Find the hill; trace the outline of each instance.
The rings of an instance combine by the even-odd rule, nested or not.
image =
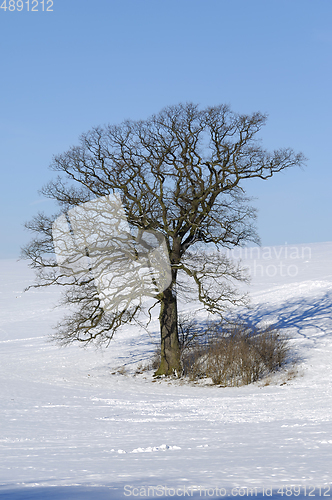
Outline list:
[[[34,279],[25,262],[0,260],[0,386],[1,410],[0,443],[0,497],[13,500],[30,498],[81,499],[122,498],[136,496],[183,496],[187,491],[195,496],[219,496],[236,488],[254,488],[259,497],[271,487],[277,497],[286,496],[286,485],[294,485],[287,493],[309,496],[310,491],[317,496],[330,495],[332,460],[332,369],[332,243],[313,244],[236,250],[232,255],[250,269],[253,281],[249,288],[253,307],[240,313],[255,322],[272,323],[290,334],[293,347],[300,360],[296,367],[272,377],[266,382],[238,388],[205,387],[153,380],[149,373],[134,376],[138,364],[148,362],[158,338],[157,323],[153,323],[151,336],[135,327],[124,328],[106,350],[82,349],[77,346],[62,348],[48,342],[53,326],[64,314],[63,310],[54,308],[59,296],[57,290],[32,290],[23,294],[23,289]],[[233,496],[246,496],[245,490],[234,490]],[[195,306],[186,304],[186,311]],[[147,491],[148,486],[160,489]]]

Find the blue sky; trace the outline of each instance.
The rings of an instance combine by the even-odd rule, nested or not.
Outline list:
[[[304,153],[308,160],[307,167],[284,172],[267,181],[247,181],[247,193],[257,198],[254,204],[259,210],[258,229],[263,245],[306,243],[332,240],[331,218],[332,214],[331,201],[332,162],[331,157],[332,113],[332,2],[328,0],[120,0],[53,0],[53,12],[42,12],[42,3],[38,3],[39,12],[33,12],[28,10],[25,2],[22,12],[0,9],[0,164],[1,178],[0,215],[0,258],[18,258],[20,247],[31,237],[23,228],[23,223],[39,211],[53,212],[52,203],[39,196],[38,189],[53,176],[48,166],[53,156],[76,144],[80,134],[97,125],[120,122],[125,119],[143,119],[167,105],[191,101],[203,106],[227,103],[237,112],[268,112],[269,120],[262,133],[263,143],[269,149],[289,146]]]

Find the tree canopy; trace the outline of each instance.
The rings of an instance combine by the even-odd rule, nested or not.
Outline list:
[[[278,172],[304,163],[304,156],[288,148],[267,152],[261,144],[257,135],[266,122],[266,116],[258,112],[247,115],[234,113],[226,104],[201,110],[196,104],[189,103],[168,107],[146,120],[124,122],[119,125],[96,127],[81,136],[78,145],[53,158],[51,167],[59,176],[41,189],[44,195],[58,202],[61,211],[50,217],[40,213],[26,226],[38,235],[23,251],[38,274],[37,286],[64,285],[64,302],[75,307],[54,335],[61,342],[109,342],[117,328],[138,318],[143,306],[140,301],[111,313],[104,309],[95,279],[88,271],[79,275],[64,273],[54,258],[52,227],[58,217],[83,204],[109,195],[120,196],[126,219],[136,243],[143,232],[150,231],[164,238],[171,269],[170,283],[165,290],[156,290],[150,310],[156,305],[160,305],[161,361],[157,374],[169,374],[181,371],[177,302],[180,297],[190,300],[196,299],[210,313],[223,315],[229,304],[240,304],[244,297],[237,294],[235,282],[245,279],[244,273],[219,250],[259,240],[254,227],[255,211],[250,205],[244,189],[244,180],[253,178],[268,179]],[[211,246],[219,251],[210,252]]]

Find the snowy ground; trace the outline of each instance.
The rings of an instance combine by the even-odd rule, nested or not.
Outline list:
[[[54,307],[58,298],[57,290],[21,292],[34,276],[24,262],[0,260],[0,397],[1,404],[0,449],[0,499],[107,499],[173,496],[217,497],[268,496],[273,489],[273,497],[332,496],[332,326],[332,243],[317,244],[281,247],[234,253],[234,257],[242,257],[245,264],[251,268],[252,284],[250,288],[253,309],[243,313],[255,321],[272,322],[292,335],[292,342],[300,360],[294,373],[282,373],[267,385],[261,383],[239,388],[202,387],[153,380],[149,373],[133,376],[137,364],[148,360],[152,353],[154,337],[132,327],[119,333],[107,350],[82,349],[76,346],[61,348],[47,342],[53,326],[64,313]]]

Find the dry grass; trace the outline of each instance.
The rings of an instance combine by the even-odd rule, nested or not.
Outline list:
[[[145,372],[147,372],[153,370],[153,371],[157,370],[160,364],[160,348],[157,348],[154,353],[152,357],[148,362],[143,364],[142,362],[138,364],[135,371],[135,375],[140,375]]]

